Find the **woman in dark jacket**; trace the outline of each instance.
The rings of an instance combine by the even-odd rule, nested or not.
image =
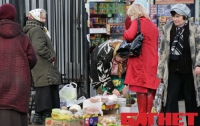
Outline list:
[[[50,35],[46,27],[44,27],[44,23],[46,20],[46,11],[43,9],[35,9],[31,11],[30,11],[28,15],[28,19],[25,26],[24,26],[23,30],[30,39],[37,53],[38,57],[38,61],[34,68],[31,70],[34,83],[35,91],[36,89],[35,102],[35,112],[36,112],[33,119],[33,123],[38,124],[39,124],[43,123],[44,119],[51,116],[51,110],[54,108],[59,108],[60,106],[59,93],[58,85],[61,83],[60,78],[61,80],[60,74],[58,70],[56,59],[56,54],[50,39]]]
[[[3,4],[0,8],[0,65],[0,126],[27,126],[28,124],[27,115],[29,106],[29,102],[31,82],[31,70],[37,62],[37,58],[36,53],[28,37],[23,33],[19,24],[14,22],[16,15],[16,11],[13,5],[9,4]]]
[[[118,50],[120,45],[122,42],[122,40],[115,39],[117,40],[109,40],[101,44],[94,49],[91,55],[91,62],[90,77],[91,83],[93,86],[97,91],[96,93],[98,94],[102,94],[104,92],[102,91],[107,91],[108,93],[112,93],[118,96],[119,96],[121,91],[124,95],[126,92],[127,87],[124,85],[124,81],[126,68],[126,64],[128,57],[129,52],[123,52],[123,54]]]

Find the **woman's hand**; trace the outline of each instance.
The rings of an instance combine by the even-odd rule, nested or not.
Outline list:
[[[122,91],[124,97],[125,95],[126,97],[127,89],[128,91],[128,86],[126,85],[124,85],[124,87]]]
[[[120,92],[116,89],[115,89],[111,92],[117,96],[120,96]]]
[[[195,73],[196,75],[200,75],[200,67],[195,67]]]

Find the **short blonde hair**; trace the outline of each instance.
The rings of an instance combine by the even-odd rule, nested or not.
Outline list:
[[[133,20],[137,18],[144,17],[150,20],[152,19],[149,17],[149,15],[147,11],[142,5],[138,4],[132,4],[127,11],[127,15],[132,19],[130,20]]]

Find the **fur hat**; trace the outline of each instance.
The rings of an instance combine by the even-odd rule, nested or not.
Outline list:
[[[174,11],[180,15],[186,16],[187,17],[191,17],[191,12],[189,8],[184,4],[175,4],[173,7],[172,5],[171,12]]]
[[[14,21],[16,17],[16,11],[15,7],[11,4],[2,4],[4,5],[0,6],[0,19],[8,19]]]
[[[134,4],[138,4],[142,5],[146,10],[147,8],[147,0],[136,0],[132,3]]]

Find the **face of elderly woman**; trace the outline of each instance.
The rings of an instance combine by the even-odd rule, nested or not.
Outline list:
[[[40,21],[44,23],[46,22],[46,13],[41,13],[40,16]]]
[[[183,16],[176,13],[176,14],[172,16],[172,19],[175,25],[179,27],[183,26],[185,23],[187,21],[183,19]]]

